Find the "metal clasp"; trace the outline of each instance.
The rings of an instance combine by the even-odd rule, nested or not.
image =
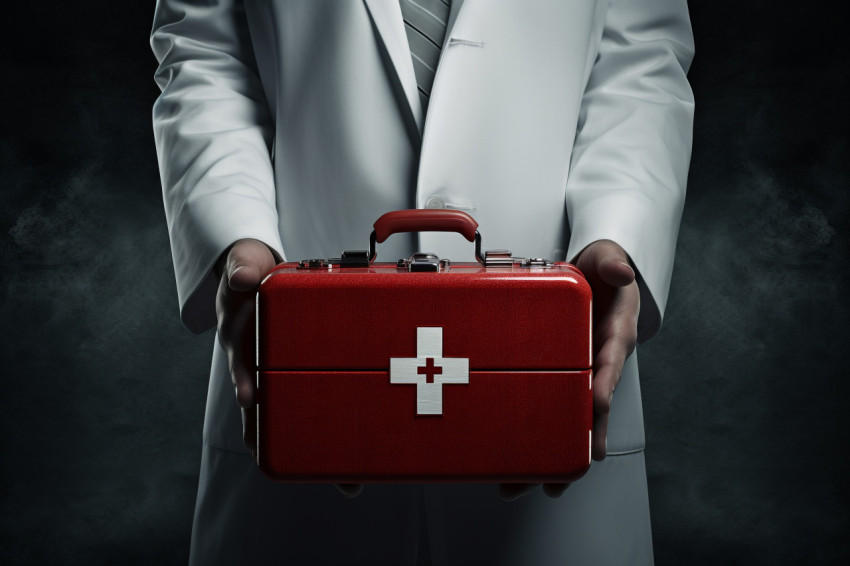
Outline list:
[[[526,268],[551,268],[555,265],[550,261],[543,258],[523,258],[520,264],[521,267]]]
[[[440,259],[435,253],[416,252],[408,259],[408,270],[411,272],[435,272],[440,270]]]
[[[484,259],[483,263],[485,267],[510,268],[513,266],[514,260],[509,250],[489,250],[484,253]]]
[[[365,250],[348,250],[343,252],[340,261],[340,267],[345,268],[368,268],[370,264],[369,256],[369,252]]]

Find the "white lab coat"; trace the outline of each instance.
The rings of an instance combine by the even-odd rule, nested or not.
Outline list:
[[[154,105],[153,120],[182,319],[196,333],[215,325],[213,263],[233,241],[250,237],[263,241],[288,260],[337,256],[343,249],[365,249],[372,222],[385,211],[407,208],[454,208],[468,211],[478,220],[485,248],[507,248],[516,255],[571,259],[593,240],[610,239],[624,247],[637,269],[641,294],[639,342],[658,332],[666,302],[690,156],[694,99],[685,76],[694,50],[686,0],[455,0],[426,119],[421,109],[398,0],[158,0],[151,43],[160,64],[155,76],[162,93]],[[643,453],[644,438],[636,359],[629,358],[613,403],[608,439],[609,459],[597,464],[559,500],[547,500],[538,492],[510,505],[496,499],[494,486],[427,486],[424,490],[433,561],[442,565],[473,556],[521,564],[583,558],[580,564],[652,561]],[[321,534],[351,538],[344,562],[370,561],[379,546],[393,564],[412,560],[422,489],[416,486],[369,486],[361,497],[346,501],[328,486],[288,486],[268,483],[253,467],[241,444],[241,424],[224,358],[216,346],[204,430],[204,456],[193,540],[193,558],[201,564],[205,551],[225,561],[228,551],[246,557],[234,534],[242,527],[260,555],[271,545],[283,564],[333,552],[328,545],[303,546]],[[379,260],[393,261],[418,249],[456,260],[472,260],[472,246],[455,234],[396,235],[379,247]],[[494,535],[490,544],[477,544],[476,537],[485,531]],[[467,530],[465,522],[487,523]]]

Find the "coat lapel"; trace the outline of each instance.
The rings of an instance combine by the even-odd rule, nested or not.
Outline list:
[[[453,28],[459,14],[464,4],[465,0],[452,0],[452,4],[447,25],[447,29],[446,38],[444,43],[444,47],[447,46],[452,33]]]
[[[409,108],[420,134],[424,126],[424,117],[421,106],[408,42],[404,27],[404,23],[398,0],[364,0],[376,29],[382,40],[383,45],[394,68],[401,85]],[[444,48],[448,46],[452,29],[465,0],[452,0],[452,6],[447,27],[447,31]]]
[[[392,63],[402,87],[409,107],[420,133],[424,123],[424,118],[419,98],[413,66],[400,7],[398,0],[364,0],[369,11],[374,25],[382,40],[388,56]]]

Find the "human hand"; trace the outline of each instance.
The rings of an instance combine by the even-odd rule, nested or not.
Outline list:
[[[256,291],[262,279],[277,263],[272,252],[263,242],[252,239],[242,239],[233,244],[222,256],[215,268],[220,278],[216,301],[218,340],[227,356],[231,378],[235,387],[236,399],[243,412],[243,443],[255,454],[256,446],[255,373],[254,356],[255,326],[254,321]]]
[[[233,244],[222,256],[216,266],[216,272],[221,276],[216,299],[216,310],[218,322],[218,339],[227,356],[231,377],[235,387],[237,402],[243,411],[243,442],[256,458],[256,414],[254,348],[256,331],[254,322],[256,291],[263,278],[277,263],[274,253],[262,242],[252,239],[242,239]],[[344,496],[353,497],[359,494],[364,487],[360,484],[341,484],[336,486]]]
[[[625,361],[634,349],[637,338],[637,323],[640,307],[640,295],[633,269],[624,250],[615,242],[608,240],[598,240],[587,246],[580,254],[575,264],[590,284],[593,294],[593,339],[594,355],[593,378],[593,425],[591,454],[594,460],[602,460],[606,457],[608,419],[614,390],[619,382]],[[539,484],[500,484],[499,493],[504,500],[514,500],[531,491]],[[559,497],[570,484],[543,484],[544,492],[551,497]]]

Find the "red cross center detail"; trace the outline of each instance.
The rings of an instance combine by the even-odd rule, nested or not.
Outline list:
[[[469,384],[469,358],[442,357],[443,327],[417,327],[417,357],[407,358],[390,358],[390,383],[416,385],[416,406],[418,415],[443,415],[443,384]]]
[[[426,365],[417,368],[417,373],[426,375],[426,383],[434,383],[434,376],[437,374],[442,374],[443,372],[442,368],[434,366],[434,358],[428,357],[430,358],[426,358]]]

